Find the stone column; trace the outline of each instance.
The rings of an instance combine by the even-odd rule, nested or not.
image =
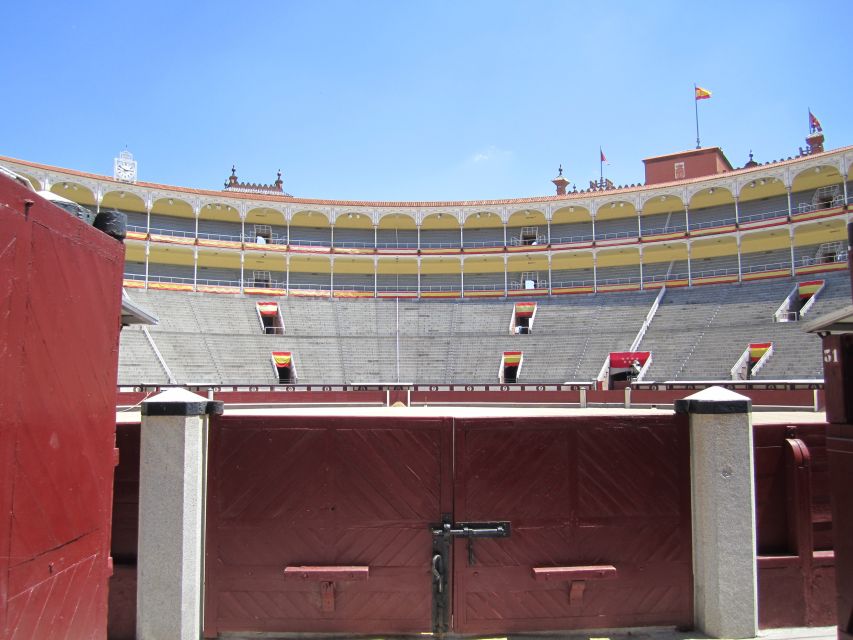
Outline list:
[[[223,413],[223,402],[212,401],[183,389],[170,389],[142,402],[142,415],[140,465],[137,609],[136,637],[140,640],[159,640],[163,639],[198,640],[201,635],[202,572],[203,566],[203,496],[207,415]]]
[[[675,403],[676,412],[689,414],[690,438],[694,587],[694,617],[697,628],[714,638],[752,638],[758,635],[756,545],[751,399],[720,387],[710,387]]]

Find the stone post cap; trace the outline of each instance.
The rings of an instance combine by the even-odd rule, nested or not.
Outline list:
[[[141,412],[143,416],[189,416],[212,415],[222,415],[225,404],[221,401],[213,401],[182,388],[170,388],[141,402]]]
[[[751,399],[728,389],[718,386],[713,386],[702,390],[683,399],[675,400],[675,413],[714,414],[726,414],[747,413],[751,412]]]

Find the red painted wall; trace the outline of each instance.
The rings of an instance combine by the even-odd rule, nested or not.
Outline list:
[[[684,152],[644,159],[646,184],[653,184],[676,181],[674,168],[676,163],[685,163],[685,174],[684,178],[689,179],[716,174],[732,170],[731,165],[717,146],[703,149]]]
[[[64,212],[15,182],[0,175],[0,416],[0,612],[0,638],[106,638],[106,629],[117,366],[124,245]]]
[[[832,537],[832,520],[830,508],[829,466],[827,456],[827,427],[826,423],[796,426],[782,425],[759,425],[754,427],[759,622],[760,628],[769,628],[831,625],[835,618],[835,560]],[[791,452],[791,442],[797,442],[806,449],[807,464],[798,466]]]

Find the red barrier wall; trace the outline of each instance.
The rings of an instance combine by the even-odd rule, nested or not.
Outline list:
[[[831,625],[835,619],[835,560],[833,550],[829,478],[826,444],[826,424],[796,425],[758,425],[754,427],[759,608],[759,623],[762,628],[769,628]]]
[[[117,364],[124,248],[120,243],[61,210],[15,182],[0,175],[0,367],[0,512],[4,516],[0,526],[0,635],[4,638],[105,638],[113,468]]]

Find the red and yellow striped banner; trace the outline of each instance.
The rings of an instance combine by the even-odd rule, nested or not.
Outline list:
[[[765,343],[749,343],[750,362],[754,363],[758,362],[772,346],[772,343],[769,342]]]
[[[262,316],[273,316],[277,315],[278,311],[278,305],[276,301],[268,302],[258,302],[257,305],[258,310]]]
[[[291,352],[272,352],[272,356],[276,366],[279,367],[289,367],[292,361],[292,357]]]
[[[532,317],[536,309],[536,302],[519,302],[515,304],[515,313],[516,317],[521,318],[528,317]]]
[[[503,363],[505,367],[510,366],[518,366],[520,363],[522,355],[522,351],[509,351],[503,353]]]
[[[824,284],[824,280],[816,280],[812,281],[800,282],[798,286],[799,294],[801,299],[808,299],[814,295]]]

